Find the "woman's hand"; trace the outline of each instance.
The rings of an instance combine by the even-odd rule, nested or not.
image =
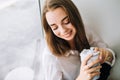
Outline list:
[[[100,65],[95,67],[91,67],[94,66],[96,64],[97,64],[101,61],[98,59],[96,60],[88,64],[87,65],[88,60],[93,56],[91,55],[89,55],[82,61],[80,69],[80,73],[76,80],[92,80],[92,78],[98,75],[100,75],[100,72],[99,71],[101,67]]]
[[[113,57],[112,53],[109,51],[103,48],[101,48],[95,47],[94,49],[95,51],[99,51],[100,53],[99,58],[101,61],[100,62],[101,64],[105,62],[106,61],[112,63]]]

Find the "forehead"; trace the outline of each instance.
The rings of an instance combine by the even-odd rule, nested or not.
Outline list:
[[[53,10],[49,10],[46,14],[45,17],[46,15],[46,19],[48,23],[48,24],[59,23],[63,18],[67,16],[67,15],[64,9],[60,7],[58,8],[57,8]]]

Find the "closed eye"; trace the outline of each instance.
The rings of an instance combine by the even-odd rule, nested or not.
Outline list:
[[[55,26],[50,27],[53,29],[51,30],[57,30],[57,28],[59,27]]]
[[[66,25],[70,23],[70,21],[68,17],[67,16],[65,20],[64,18],[63,24],[67,24]]]

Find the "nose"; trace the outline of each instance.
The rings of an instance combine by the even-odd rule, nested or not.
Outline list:
[[[60,25],[60,32],[62,33],[66,33],[67,29],[65,26]]]

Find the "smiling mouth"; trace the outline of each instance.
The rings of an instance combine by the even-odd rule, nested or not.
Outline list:
[[[64,35],[66,39],[67,38],[70,37],[72,32],[73,31],[69,31],[68,33]]]

